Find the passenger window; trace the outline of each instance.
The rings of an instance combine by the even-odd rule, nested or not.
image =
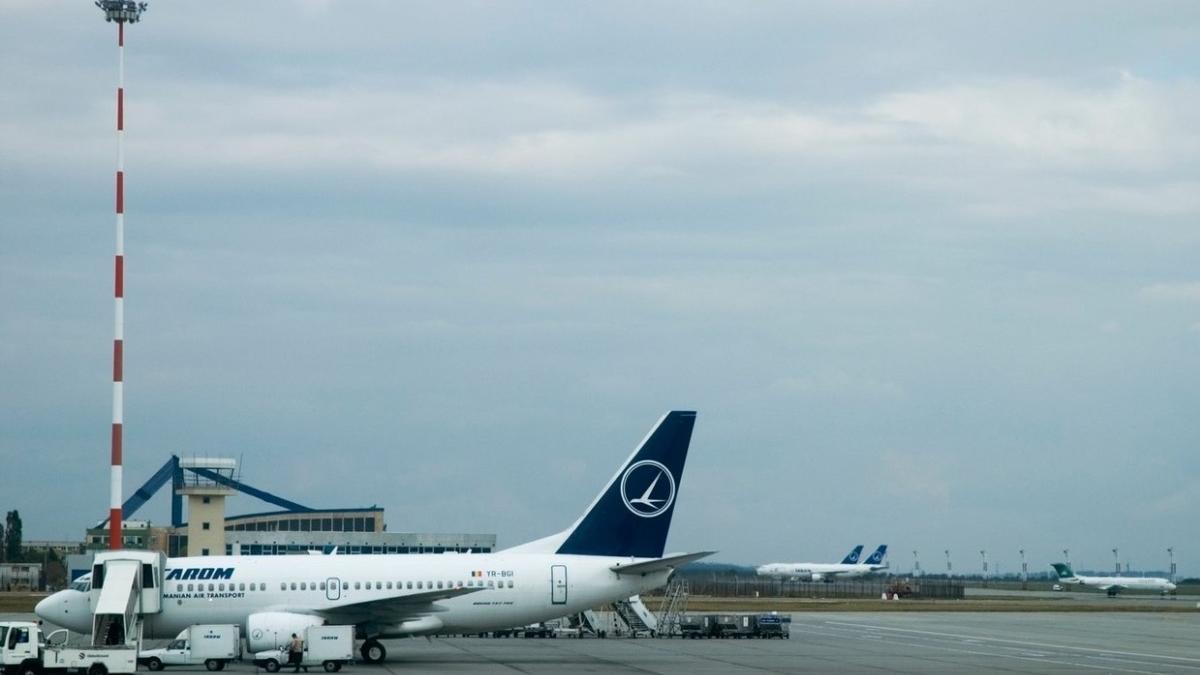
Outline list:
[[[350,584],[349,586],[349,582],[343,582],[342,585],[342,590],[349,590]]]
[[[513,582],[512,580],[508,580],[507,583],[507,588],[513,588]]]
[[[282,591],[286,591],[287,590],[287,586],[286,582],[281,582],[280,587]]]
[[[241,583],[240,582],[238,591],[245,591],[246,589],[246,585],[245,583]]]
[[[326,582],[320,582],[319,587],[320,590],[326,590]]]
[[[295,582],[291,582],[290,587],[292,591],[298,590],[297,589],[297,583]]]
[[[423,582],[419,581],[417,583],[417,589],[422,589],[423,587]]]
[[[389,581],[387,582],[386,583],[386,589],[391,590],[393,587],[393,582]]]
[[[413,582],[410,581],[406,583],[406,588],[408,589],[412,589],[413,587]]]
[[[358,581],[354,582],[354,589],[356,590],[360,590],[361,586],[360,582],[356,582]]]
[[[487,583],[488,588],[493,588],[494,586],[494,581],[490,580]]]
[[[443,583],[442,581],[438,581],[437,583],[437,587],[438,589],[442,589],[443,587]]]
[[[176,591],[177,592],[182,592],[184,588],[184,584],[177,584]]]
[[[208,586],[208,588],[209,592],[213,592],[215,590],[214,585],[215,584],[210,583]]]
[[[188,584],[187,586],[187,590],[188,592],[192,592],[194,589],[194,585],[192,584]]]
[[[225,589],[225,585],[223,582],[219,584],[219,586],[218,590],[222,591],[222,593]]]
[[[303,591],[307,590],[307,583],[305,582],[301,582],[300,585],[300,590]]]

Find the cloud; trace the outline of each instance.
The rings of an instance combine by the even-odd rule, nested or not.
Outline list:
[[[1200,302],[1200,282],[1174,282],[1172,283],[1159,283],[1144,287],[1139,291],[1142,298],[1157,302]]]
[[[1117,82],[1107,87],[1082,88],[1033,79],[1012,79],[889,94],[869,109],[879,118],[910,127],[915,138],[922,136],[954,145],[981,148],[1028,165],[1093,169],[1101,166],[1146,170],[1158,168],[1196,148],[1198,138],[1194,126],[1185,122],[1183,101],[1197,101],[1197,89],[1194,85],[1153,83],[1123,72]]]

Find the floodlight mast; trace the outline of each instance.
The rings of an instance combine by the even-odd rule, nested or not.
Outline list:
[[[128,0],[96,0],[95,5],[104,12],[106,22],[117,22],[118,76],[116,112],[117,158],[115,192],[116,236],[114,266],[114,331],[113,354],[113,405],[112,410],[109,535],[109,549],[116,550],[122,549],[122,480],[123,404],[123,343],[124,321],[123,301],[124,237],[124,154],[123,150],[124,120],[124,24],[137,22],[147,7],[147,3]]]

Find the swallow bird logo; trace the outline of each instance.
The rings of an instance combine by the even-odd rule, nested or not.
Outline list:
[[[631,465],[624,473],[620,486],[622,499],[627,508],[634,514],[640,517],[649,518],[657,517],[668,510],[673,502],[676,490],[675,480],[668,469],[662,463],[652,460],[642,460]]]

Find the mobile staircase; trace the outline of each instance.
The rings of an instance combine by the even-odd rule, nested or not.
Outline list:
[[[682,579],[674,581],[668,585],[661,603],[658,615],[658,624],[657,637],[673,637],[682,634],[680,623],[682,616],[686,613],[689,594],[689,587],[687,581]]]
[[[628,628],[632,637],[645,636],[654,637],[658,628],[658,621],[654,614],[645,606],[638,594],[627,599],[613,603],[613,610],[620,619]]]

